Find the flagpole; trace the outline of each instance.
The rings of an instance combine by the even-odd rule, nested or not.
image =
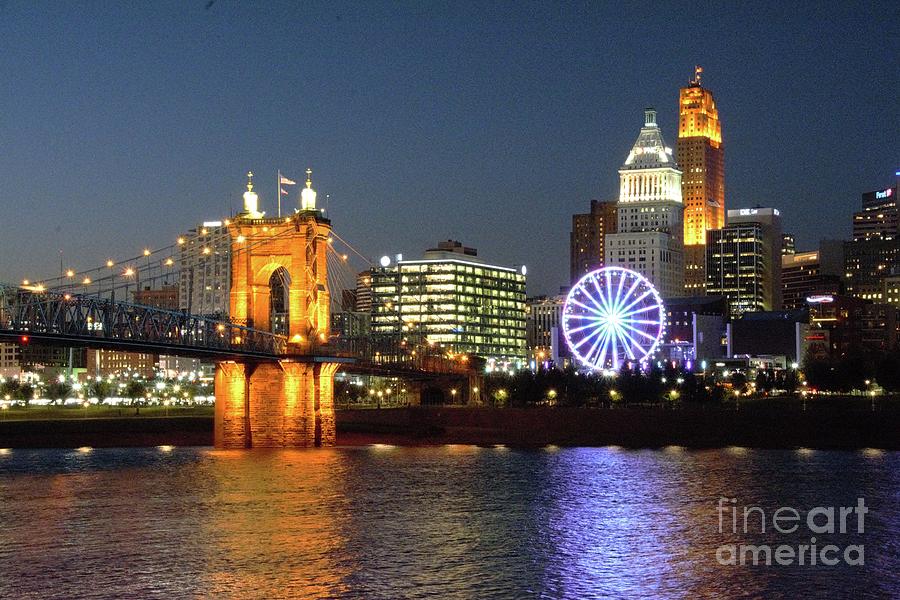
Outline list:
[[[279,220],[281,217],[281,175],[280,168],[277,172],[277,184],[276,189],[278,197],[277,206],[277,213]]]

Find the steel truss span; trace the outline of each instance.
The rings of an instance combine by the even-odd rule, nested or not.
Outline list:
[[[273,357],[285,353],[286,339],[282,336],[230,323],[183,313],[93,297],[44,291],[37,292],[19,287],[0,284],[0,338],[45,340],[92,347],[137,351],[160,350],[176,355],[204,357]]]
[[[662,339],[665,326],[664,304],[656,288],[640,273],[619,267],[606,267],[587,274],[576,283],[568,294],[563,308],[562,327],[569,348],[580,363],[592,369],[619,369],[624,362],[645,362],[655,353]]]

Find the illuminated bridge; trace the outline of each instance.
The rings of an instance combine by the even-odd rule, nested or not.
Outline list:
[[[217,447],[287,447],[331,445],[335,439],[333,377],[338,370],[406,379],[413,404],[421,394],[422,380],[450,377],[467,381],[471,389],[478,389],[478,369],[447,356],[442,349],[410,336],[374,339],[367,334],[348,339],[331,333],[330,318],[335,303],[329,290],[354,288],[357,269],[349,268],[349,255],[335,249],[336,239],[361,258],[370,261],[332,231],[331,222],[317,206],[309,177],[298,207],[289,217],[268,218],[257,209],[258,199],[249,182],[242,212],[223,224],[226,235],[225,247],[192,246],[180,237],[175,244],[89,269],[66,270],[57,277],[24,281],[19,285],[0,285],[0,340],[193,357],[215,362],[215,443]],[[183,265],[213,257],[217,252],[227,252],[230,260],[228,317],[203,311],[203,305],[178,312],[129,302],[129,290],[152,290],[179,280]]]

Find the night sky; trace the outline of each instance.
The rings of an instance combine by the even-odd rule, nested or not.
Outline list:
[[[177,235],[202,221],[221,218],[239,207],[247,169],[254,170],[263,207],[274,215],[276,168],[300,182],[307,165],[313,168],[315,185],[338,233],[371,257],[402,252],[412,258],[441,239],[458,239],[492,262],[529,266],[529,294],[552,293],[568,279],[568,241],[572,212],[586,212],[590,198],[614,199],[618,191],[618,171],[638,133],[646,105],[654,105],[667,143],[675,146],[678,91],[699,63],[719,105],[726,151],[726,207],[762,205],[781,208],[787,231],[796,232],[799,249],[812,249],[821,237],[846,237],[862,192],[891,185],[898,163],[899,5],[895,3],[722,3],[719,13],[704,12],[711,3],[636,3],[628,12],[617,4],[485,3],[349,4],[188,0],[131,3],[6,1],[0,10],[0,282],[58,275],[60,249],[67,267],[89,267],[172,243]]]

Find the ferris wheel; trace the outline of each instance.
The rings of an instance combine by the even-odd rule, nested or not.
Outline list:
[[[663,302],[656,288],[640,273],[620,267],[605,267],[587,274],[576,283],[568,294],[563,308],[562,321],[563,332],[569,347],[579,362],[593,369],[618,369],[626,361],[644,362],[655,352],[663,336],[665,325]]]

